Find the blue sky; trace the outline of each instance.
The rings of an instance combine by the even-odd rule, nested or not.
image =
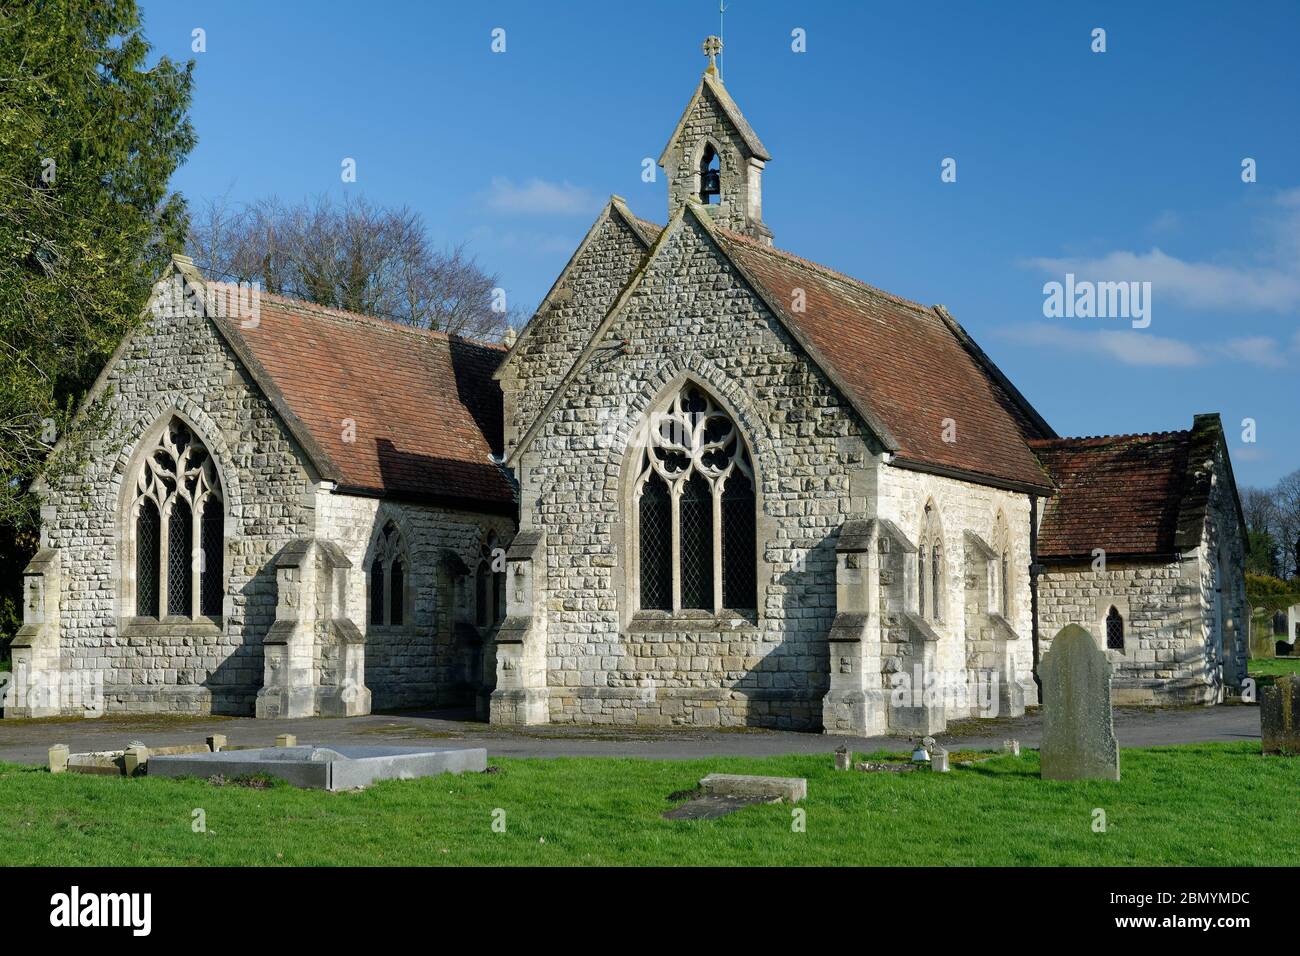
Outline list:
[[[724,82],[773,156],[764,175],[764,216],[779,246],[924,303],[944,303],[1060,433],[1076,435],[1186,428],[1195,412],[1222,412],[1240,484],[1267,484],[1300,466],[1300,64],[1295,55],[1300,3],[785,3],[731,0],[725,22]],[[718,29],[717,0],[651,3],[281,2],[142,0],[147,36],[158,52],[198,62],[192,117],[200,142],[173,182],[195,204],[220,195],[237,202],[274,194],[288,200],[347,190],[420,211],[440,243],[466,242],[517,303],[532,307],[544,294],[609,194],[620,194],[646,219],[666,219],[666,184],[641,181],[642,159],[657,158],[705,66],[699,42]],[[1151,325],[1137,330],[1127,318],[1045,318],[1043,285],[1068,273],[1101,281],[1151,281]],[[357,183],[340,182],[343,157],[357,160]],[[206,52],[191,53],[193,29],[206,30]],[[956,159],[956,182],[940,181],[945,158]],[[506,52],[491,52],[493,29],[505,29]],[[1094,28],[1106,30],[1106,52],[1092,52]],[[1245,418],[1256,421],[1256,442],[1241,442]],[[794,29],[806,31],[806,53],[791,50]],[[1241,181],[1245,157],[1256,162],[1257,181]]]

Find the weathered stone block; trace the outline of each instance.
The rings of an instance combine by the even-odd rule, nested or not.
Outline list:
[[[723,796],[748,797],[765,797],[793,803],[803,800],[808,792],[806,778],[796,778],[750,775],[710,774],[699,781],[700,789],[707,793]]]
[[[1300,676],[1288,674],[1277,678],[1275,683],[1261,686],[1259,706],[1261,723],[1262,753],[1269,754],[1300,755]]]

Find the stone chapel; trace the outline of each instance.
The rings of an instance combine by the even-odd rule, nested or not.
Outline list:
[[[605,205],[534,315],[508,349],[264,294],[256,323],[204,308],[152,308],[111,358],[87,401],[106,401],[110,421],[84,470],[36,485],[42,500],[41,549],[28,567],[7,717],[84,712],[68,688],[92,686],[105,711],[345,716],[395,708],[474,707],[491,722],[775,727],[858,734],[939,732],[954,718],[1015,715],[1036,702],[1035,662],[1067,623],[1085,627],[1113,661],[1117,703],[1217,702],[1245,676],[1244,525],[1219,416],[1198,414],[1184,432],[1062,439],[944,308],[909,301],[782,250],[763,218],[762,174],[772,156],[742,114],[710,60],[659,158],[669,184],[666,224],[641,219],[616,195]],[[168,279],[202,291],[207,280],[179,254]]]

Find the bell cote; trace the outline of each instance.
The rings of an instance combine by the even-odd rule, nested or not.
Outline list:
[[[722,47],[720,38],[710,35],[702,46],[710,62],[658,162],[668,177],[670,219],[687,200],[704,204],[715,224],[751,236],[771,246],[772,236],[762,220],[761,173],[770,156],[725,88],[715,60]]]

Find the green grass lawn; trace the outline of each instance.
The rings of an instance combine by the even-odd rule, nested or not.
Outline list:
[[[835,772],[830,755],[671,761],[595,758],[493,760],[494,773],[381,783],[365,791],[333,794],[278,785],[265,789],[182,780],[97,777],[0,764],[0,865],[322,865],[475,864],[916,865],[1300,865],[1300,818],[1294,813],[1300,760],[1260,756],[1258,743],[1196,745],[1123,751],[1121,783],[1040,781],[1034,751],[955,768],[948,774]],[[668,793],[690,788],[708,771],[807,776],[806,832],[793,832],[791,806],[762,804],[712,821],[664,821]],[[1107,833],[1092,832],[1094,807],[1106,811]],[[206,832],[194,833],[191,825],[196,808],[205,811]],[[493,810],[505,810],[505,833],[493,832]]]
[[[1248,673],[1253,676],[1279,676],[1293,673],[1300,674],[1300,657],[1288,657],[1284,658],[1263,658],[1251,659],[1248,664]]]

